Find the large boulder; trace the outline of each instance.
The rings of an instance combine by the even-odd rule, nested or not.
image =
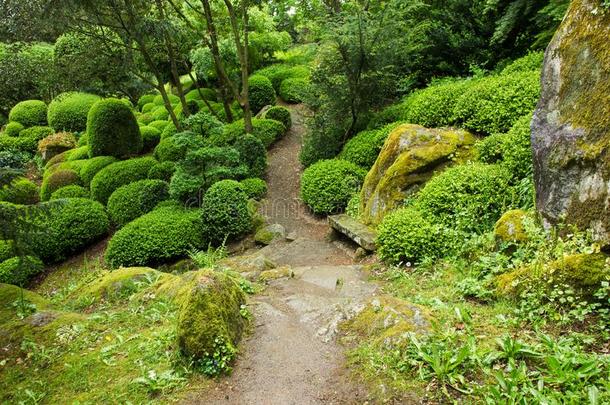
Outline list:
[[[574,0],[571,4],[567,14],[546,52],[542,76],[542,95],[532,122],[532,145],[533,149],[537,207],[546,225],[552,225],[564,220],[579,227],[592,229],[597,239],[607,246],[610,241],[610,49],[608,45],[610,36],[610,10],[601,6],[600,0]]]
[[[362,219],[368,224],[378,224],[386,213],[398,207],[406,197],[413,194],[428,180],[435,174],[455,162],[466,160],[471,154],[472,146],[476,139],[472,134],[464,130],[446,129],[429,129],[416,125],[404,124],[395,128],[388,137],[375,163],[367,175],[362,189],[361,204]]]

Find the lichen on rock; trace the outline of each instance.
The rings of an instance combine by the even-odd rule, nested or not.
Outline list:
[[[494,235],[496,239],[501,242],[509,242],[522,243],[527,242],[528,238],[527,234],[525,231],[525,226],[524,221],[531,217],[529,213],[523,210],[510,210],[503,214],[501,218],[496,223],[494,229]]]

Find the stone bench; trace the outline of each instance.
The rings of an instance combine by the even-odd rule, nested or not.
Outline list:
[[[367,251],[375,251],[376,247],[375,243],[376,235],[375,231],[357,220],[345,214],[343,214],[330,216],[327,218],[330,226],[339,233],[343,234]]]

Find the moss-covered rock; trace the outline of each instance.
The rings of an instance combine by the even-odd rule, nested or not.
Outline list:
[[[294,273],[290,267],[286,266],[282,266],[274,269],[263,271],[260,274],[258,280],[263,283],[267,283],[271,281],[283,278],[290,278],[294,277]]]
[[[246,298],[238,284],[229,276],[223,273],[206,270],[197,272],[181,305],[178,320],[177,333],[179,346],[184,355],[192,359],[203,360],[210,359],[218,350],[222,350],[220,346],[224,346],[225,353],[234,353],[246,325],[246,321],[239,311],[245,303]]]
[[[404,124],[395,128],[388,137],[375,163],[367,175],[361,193],[361,211],[364,222],[368,224],[378,224],[386,213],[398,207],[405,198],[413,193],[436,173],[455,162],[464,161],[471,155],[472,146],[476,140],[474,136],[467,131],[446,129],[427,129],[418,125]]]
[[[102,274],[99,278],[90,283],[86,288],[78,292],[78,296],[92,298],[97,301],[102,300],[113,300],[128,297],[142,288],[143,285],[149,285],[156,281],[161,277],[162,273],[150,268],[144,267],[135,267],[133,268],[123,268]]]
[[[599,0],[576,0],[571,2],[566,16],[546,51],[542,77],[542,91],[541,98],[532,123],[532,143],[534,158],[537,208],[546,222],[555,224],[563,220],[579,227],[592,229],[596,238],[606,245],[610,243],[610,50],[607,43],[610,36],[610,10],[603,8]]]
[[[603,281],[610,281],[610,264],[608,256],[602,253],[593,254],[578,254],[567,256],[550,263],[527,266],[498,276],[495,281],[498,294],[516,297],[524,291],[536,288],[551,289],[558,285],[567,285],[574,288],[575,292],[582,297],[589,298],[599,289]]]
[[[0,325],[16,317],[16,309],[12,304],[20,300],[33,304],[37,310],[42,310],[47,308],[51,305],[43,297],[33,292],[26,290],[14,285],[0,283],[0,303],[3,303],[0,306]],[[0,340],[1,338],[1,331],[0,333]]]
[[[497,241],[502,242],[515,242],[520,243],[527,242],[528,238],[524,226],[524,221],[531,217],[529,213],[523,210],[510,210],[503,214],[501,218],[496,222],[494,229],[494,235]]]

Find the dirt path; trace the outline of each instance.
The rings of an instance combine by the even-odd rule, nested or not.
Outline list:
[[[269,189],[267,199],[261,208],[269,223],[278,223],[284,226],[287,232],[296,234],[296,241],[279,241],[263,249],[264,255],[279,265],[289,265],[295,274],[293,278],[276,280],[269,285],[262,294],[253,297],[250,306],[254,314],[254,331],[242,344],[242,351],[231,376],[221,379],[205,392],[191,396],[187,402],[205,404],[353,404],[366,402],[365,390],[351,382],[348,375],[343,351],[335,339],[339,322],[362,307],[364,301],[375,292],[376,286],[368,282],[360,267],[353,264],[348,249],[340,243],[328,241],[327,235],[329,230],[325,219],[313,217],[299,199],[300,166],[298,156],[305,128],[304,117],[306,112],[302,106],[292,106],[293,127],[286,136],[274,146],[269,155],[268,183]]]

